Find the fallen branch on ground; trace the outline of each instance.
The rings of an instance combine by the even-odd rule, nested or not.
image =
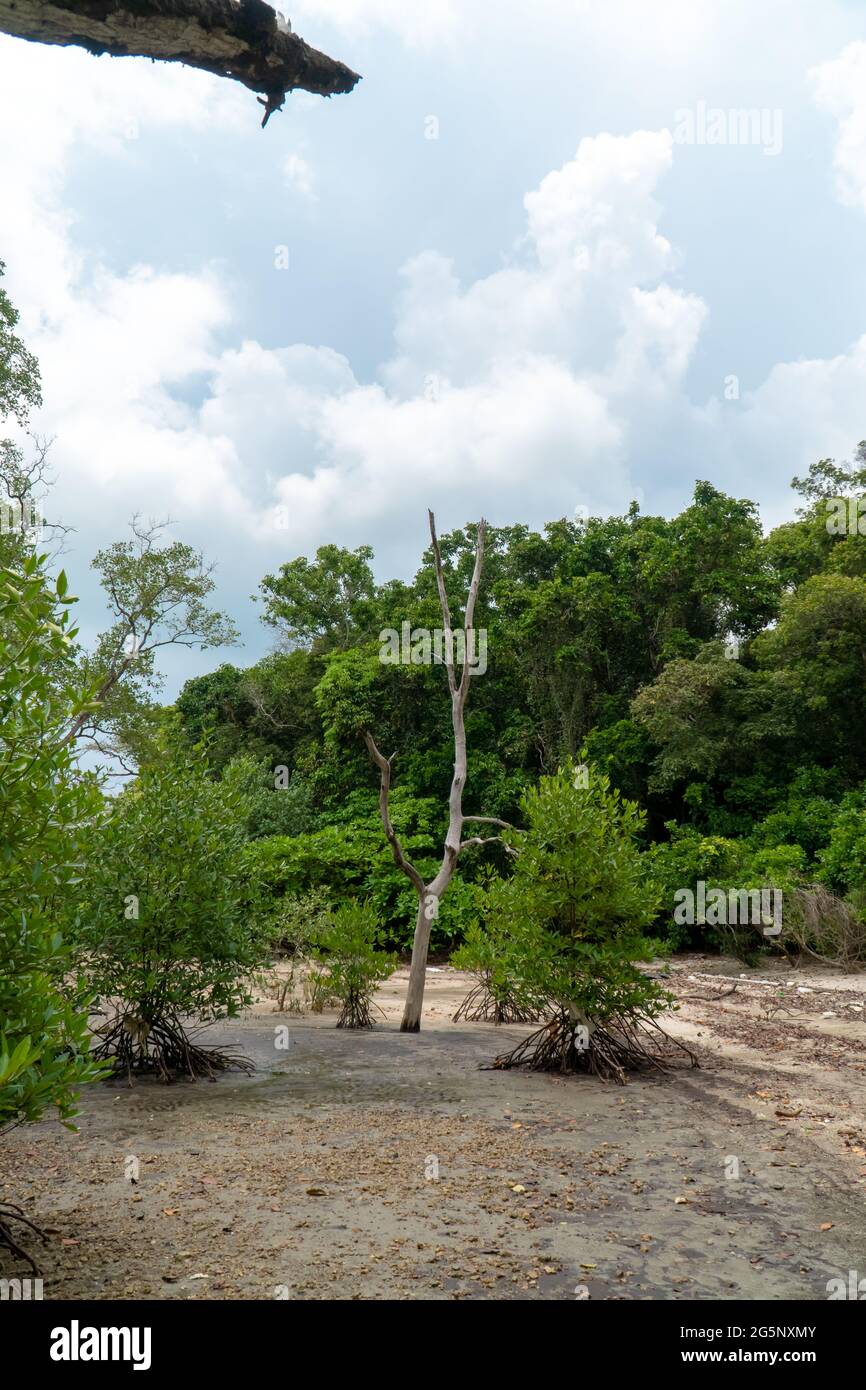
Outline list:
[[[702,1002],[712,1002],[732,995],[737,989],[740,981],[734,983],[730,989],[707,995],[702,995],[694,994],[681,996],[681,1002],[696,1000]]]

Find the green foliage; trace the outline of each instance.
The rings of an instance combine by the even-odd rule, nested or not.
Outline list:
[[[660,912],[655,930],[674,949],[687,946],[697,950],[719,944],[719,939],[702,923],[690,924],[676,922],[673,916],[677,893],[684,888],[695,893],[699,880],[711,887],[721,886],[736,878],[741,859],[739,843],[722,837],[704,835],[694,828],[669,823],[670,840],[652,845],[646,854],[645,865],[648,877],[658,888]]]
[[[674,517],[643,515],[635,503],[624,516],[553,521],[538,533],[523,525],[489,529],[476,622],[488,631],[489,668],[474,680],[466,720],[469,765],[464,810],[516,822],[522,798],[545,770],[585,758],[626,798],[645,807],[639,842],[652,847],[642,871],[664,896],[654,927],[670,945],[722,945],[722,936],[679,926],[670,919],[673,892],[702,880],[709,885],[810,882],[819,876],[838,892],[861,892],[856,803],[839,801],[866,784],[866,760],[851,733],[866,719],[866,669],[860,637],[866,618],[866,537],[828,527],[828,505],[866,488],[866,444],[850,464],[821,459],[796,486],[805,503],[797,517],[764,538],[755,506],[699,481],[690,504]],[[261,582],[264,620],[288,646],[245,669],[227,664],[189,682],[168,711],[157,703],[159,647],[187,642],[206,647],[233,640],[233,625],[208,606],[214,580],[198,552],[135,526],[132,540],[103,550],[94,560],[112,604],[113,624],[81,666],[86,683],[102,685],[103,705],[81,725],[149,769],[168,746],[187,751],[207,736],[210,776],[243,801],[244,872],[261,876],[261,894],[246,890],[250,913],[264,933],[300,896],[320,890],[332,906],[368,899],[390,947],[405,949],[411,941],[418,899],[384,843],[377,806],[377,780],[359,732],[370,727],[384,752],[396,750],[390,808],[405,850],[428,879],[439,865],[453,761],[447,686],[436,665],[383,664],[379,652],[382,629],[437,628],[441,622],[431,550],[425,550],[413,579],[376,583],[370,547],[321,546],[313,558],[292,558]],[[509,866],[499,847],[466,851],[432,928],[434,952],[475,940],[479,908],[474,888],[486,864],[505,876]],[[445,585],[457,616],[474,561],[475,528],[467,525],[440,538]],[[145,639],[131,661],[125,647],[130,635]]]
[[[805,866],[814,864],[829,841],[831,832],[838,809],[837,803],[823,796],[802,797],[792,793],[783,807],[763,819],[755,828],[751,836],[752,843],[758,846],[772,847],[779,845],[799,846],[804,853]]]
[[[331,544],[317,549],[315,562],[301,556],[282,565],[278,574],[266,576],[260,586],[265,598],[264,621],[281,632],[292,643],[321,643],[327,646],[347,647],[369,624],[375,586],[369,563],[374,551],[367,545],[351,552]]]
[[[80,891],[84,842],[100,813],[101,799],[93,779],[77,771],[65,734],[85,702],[75,685],[70,646],[75,637],[64,573],[51,586],[38,559],[30,557],[20,572],[0,571],[0,1127],[36,1118],[53,1106],[65,1122],[74,1115],[80,1086],[100,1074],[88,1057],[87,1000],[68,982],[72,960],[68,938],[62,927]]]
[[[152,698],[164,682],[157,665],[157,653],[165,647],[195,647],[201,650],[236,642],[239,633],[227,616],[209,607],[207,600],[216,585],[200,551],[179,541],[160,544],[160,525],[143,528],[136,519],[132,520],[132,540],[118,542],[97,553],[92,563],[109,601],[113,622],[100,636],[93,651],[80,655],[84,679],[99,690],[99,710],[75,732],[78,737],[87,737],[99,752],[146,761],[159,759],[164,718]]]
[[[257,978],[257,983],[276,999],[276,1007],[280,1012],[288,1007],[300,1013],[300,1003],[296,992],[298,984],[304,984],[313,951],[328,923],[331,909],[328,893],[323,889],[314,889],[298,895],[289,894],[271,903],[266,934],[277,954],[277,960]]]
[[[649,789],[663,794],[678,786],[686,788],[697,783],[711,786],[730,769],[741,769],[780,730],[767,679],[741,661],[727,659],[720,643],[704,645],[692,659],[672,660],[653,683],[644,687],[632,702],[632,715],[648,732],[658,750],[649,781]]]
[[[203,749],[184,761],[167,755],[143,771],[137,781],[117,798],[87,872],[87,891],[78,922],[78,944],[82,954],[81,972],[90,989],[106,1001],[120,1001],[125,1011],[150,1030],[163,1021],[189,1017],[203,1022],[236,1015],[250,1000],[247,976],[265,959],[266,939],[257,915],[246,910],[251,888],[248,868],[243,864],[244,830],[249,807],[235,787],[212,780]]]
[[[262,912],[272,921],[283,896],[295,896],[316,888],[326,889],[335,905],[360,897],[367,899],[383,927],[384,939],[392,946],[402,950],[411,945],[418,900],[415,890],[395,864],[383,834],[373,791],[356,795],[352,807],[343,809],[346,818],[310,833],[294,836],[271,836],[248,844],[244,860],[262,888]],[[415,798],[398,787],[391,798],[391,814],[404,848],[423,874],[431,878],[438,861],[443,831],[443,807],[432,800]],[[477,911],[466,885],[455,879],[443,897],[431,934],[431,950],[440,951],[454,944]],[[362,802],[368,807],[364,815],[359,807]]]
[[[18,323],[19,315],[4,291],[0,288],[0,419],[13,414],[21,425],[26,423],[30,410],[42,405],[39,366],[34,356],[26,348],[14,331]],[[5,264],[0,260],[0,280],[5,272]]]
[[[547,1000],[543,992],[539,994],[514,972],[514,958],[507,921],[499,915],[496,894],[489,891],[494,880],[491,875],[486,885],[465,885],[474,900],[475,914],[464,930],[462,943],[450,956],[450,965],[475,977],[476,986],[462,1003],[455,1018],[464,1017],[469,1021],[518,1022],[535,1020],[544,1010]]]
[[[310,772],[307,762],[316,762],[321,728],[314,700],[315,687],[322,674],[322,662],[303,651],[272,653],[245,671],[224,662],[213,672],[187,681],[174,706],[180,733],[187,746],[195,746],[207,733],[209,757],[218,772],[234,757],[242,753],[258,759],[267,757],[273,764]]]
[[[226,786],[237,790],[248,806],[245,828],[247,838],[252,840],[275,836],[294,837],[313,830],[316,820],[310,789],[304,778],[296,772],[289,777],[285,764],[277,770],[267,758],[257,759],[245,753],[232,759],[224,769],[222,780]]]
[[[280,950],[292,955],[307,955],[314,944],[318,942],[331,910],[329,895],[324,888],[315,888],[299,894],[288,894],[279,899],[272,918],[273,926],[272,940]]]
[[[818,856],[820,862],[819,877],[832,891],[840,895],[855,893],[861,896],[866,888],[866,792],[860,791],[845,795],[830,826],[829,840]]]
[[[504,939],[503,970],[534,997],[546,999],[551,1007],[598,1022],[638,1015],[651,1018],[665,1007],[666,997],[657,985],[637,968],[636,963],[652,956],[657,946],[645,936],[656,912],[657,900],[636,842],[643,825],[643,812],[611,788],[608,776],[590,769],[587,787],[576,785],[575,767],[569,764],[555,775],[544,777],[523,796],[524,833],[505,832],[517,852],[513,875],[490,888],[488,913],[498,920]]]
[[[340,1028],[366,1028],[372,1026],[372,1001],[378,984],[388,978],[396,968],[396,957],[381,950],[382,935],[375,911],[369,902],[356,900],[343,903],[329,914],[312,952],[327,971],[327,988],[329,993],[339,1001],[342,1007],[336,1026]]]
[[[711,948],[730,950],[732,946],[754,956],[762,946],[761,928],[747,923],[744,932],[734,933],[723,924],[699,921],[692,923],[677,920],[674,914],[679,900],[677,896],[685,890],[697,897],[699,882],[704,883],[707,894],[716,889],[732,890],[776,889],[783,892],[797,883],[806,865],[806,852],[797,844],[759,843],[704,834],[693,827],[668,823],[669,840],[651,845],[645,857],[646,872],[660,893],[660,911],[655,930],[671,949],[686,947],[704,950]]]

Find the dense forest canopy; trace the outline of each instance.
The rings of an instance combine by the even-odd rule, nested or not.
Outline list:
[[[469,748],[468,808],[513,820],[525,788],[569,759],[584,757],[606,769],[616,787],[646,807],[648,844],[685,834],[740,842],[748,850],[784,844],[801,870],[817,870],[826,855],[841,806],[851,805],[866,777],[866,760],[852,744],[851,731],[861,726],[866,689],[862,635],[866,600],[866,541],[856,526],[836,525],[829,498],[856,496],[866,479],[866,446],[861,444],[850,467],[823,460],[795,485],[803,500],[797,517],[764,536],[756,506],[699,481],[691,504],[673,519],[642,514],[635,503],[625,516],[553,521],[539,533],[522,524],[489,529],[476,624],[486,631],[487,671],[475,675],[466,719]],[[218,773],[242,759],[261,768],[261,837],[278,833],[301,881],[303,849],[320,864],[305,877],[339,875],[370,888],[363,855],[376,836],[375,779],[359,735],[366,726],[379,730],[380,745],[394,750],[394,814],[418,846],[433,835],[447,797],[452,758],[445,681],[439,664],[381,661],[384,633],[436,629],[439,618],[432,554],[427,550],[412,581],[375,581],[370,548],[325,545],[314,556],[291,559],[261,581],[262,618],[278,634],[277,650],[247,670],[228,664],[187,683],[165,718],[191,744],[210,731],[213,765]],[[443,536],[442,548],[452,606],[458,610],[474,563],[474,527]],[[271,796],[273,766],[288,768],[288,795]],[[453,928],[444,902],[439,944]]]

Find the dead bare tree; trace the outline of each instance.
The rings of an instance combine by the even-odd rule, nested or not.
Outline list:
[[[349,67],[309,46],[264,0],[98,0],[0,0],[0,32],[44,44],[82,47],[94,55],[137,56],[183,64],[238,81],[257,94],[265,110],[263,127],[272,113],[282,108],[287,93],[299,89],[324,96],[349,93],[360,79]]]
[[[467,777],[467,752],[464,717],[470,677],[470,652],[474,650],[474,615],[483,564],[486,523],[482,517],[477,526],[475,563],[464,612],[463,664],[459,682],[456,675],[454,654],[455,646],[449,602],[446,592],[442,559],[432,510],[428,512],[438,592],[444,627],[444,656],[450,693],[454,744],[454,766],[449,801],[449,823],[440,866],[432,880],[425,884],[421,874],[406,856],[390,818],[389,799],[393,754],[389,758],[383,757],[368,729],[363,735],[369,753],[380,772],[379,807],[385,833],[397,865],[412,883],[419,897],[408,988],[401,1028],[402,1032],[418,1032],[420,1027],[430,935],[440,900],[455,873],[461,852],[467,848],[501,841],[499,836],[473,836],[463,840],[463,825],[468,822],[491,824],[501,828],[512,828],[496,817],[463,815],[462,799]]]

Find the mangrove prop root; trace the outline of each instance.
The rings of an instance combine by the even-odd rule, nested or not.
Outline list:
[[[34,1232],[43,1243],[47,1243],[47,1236],[35,1223],[25,1216],[19,1207],[11,1203],[0,1203],[0,1248],[6,1248],[16,1257],[27,1263],[33,1275],[38,1277],[42,1272],[28,1251],[21,1247],[11,1229],[10,1222],[19,1222]]]
[[[588,1046],[581,1046],[578,1025],[569,1017],[560,1015],[524,1039],[511,1052],[495,1057],[492,1069],[507,1069],[520,1066],[539,1071],[584,1072],[623,1084],[628,1072],[645,1070],[666,1071],[668,1062],[678,1053],[688,1058],[691,1066],[698,1067],[697,1057],[686,1045],[671,1037],[652,1019],[642,1016],[626,1018],[620,1017],[608,1019],[604,1025],[596,1025],[590,1036]]]
[[[336,1027],[346,1029],[370,1029],[374,1026],[368,1001],[349,998],[344,1003]]]
[[[484,982],[479,982],[466,996],[452,1018],[452,1022],[491,1022],[498,1025],[512,1023],[529,1023],[538,1021],[538,1013],[521,1007],[510,997],[496,997]]]
[[[219,1072],[234,1069],[249,1073],[255,1070],[254,1063],[242,1054],[197,1045],[178,1019],[171,1016],[155,1021],[144,1029],[126,1013],[101,1032],[101,1041],[92,1053],[95,1060],[109,1062],[115,1074],[126,1074],[131,1085],[133,1075],[154,1074],[162,1081],[170,1082],[181,1076],[194,1080],[204,1078],[214,1080]]]
[[[372,1010],[374,1008],[385,1017],[384,1011],[377,1005],[373,1004],[367,995],[351,990],[343,1001],[341,1010],[336,1027],[347,1029],[372,1029],[374,1025]]]

